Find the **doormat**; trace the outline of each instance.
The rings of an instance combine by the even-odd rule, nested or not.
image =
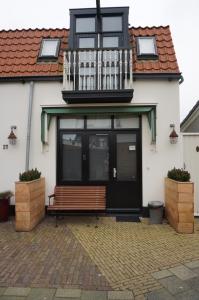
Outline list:
[[[140,220],[139,216],[116,216],[116,222],[140,222]]]

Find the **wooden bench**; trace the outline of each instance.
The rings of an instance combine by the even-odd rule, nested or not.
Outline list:
[[[55,212],[56,218],[56,226],[57,224],[57,216],[60,212],[75,211],[96,211],[105,210],[106,206],[106,186],[55,186],[54,194],[48,196],[49,200],[49,206],[47,207],[47,211]],[[54,198],[53,204],[51,204],[51,199]]]

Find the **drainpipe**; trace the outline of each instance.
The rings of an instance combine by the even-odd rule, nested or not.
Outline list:
[[[29,95],[28,112],[27,130],[26,148],[26,157],[25,166],[25,170],[26,172],[29,168],[30,152],[30,147],[31,129],[32,111],[33,97],[34,83],[32,80],[30,83]]]
[[[183,78],[182,74],[179,80],[179,84],[182,84],[184,81],[184,76]]]

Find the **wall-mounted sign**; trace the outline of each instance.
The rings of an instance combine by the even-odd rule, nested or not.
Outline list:
[[[136,146],[134,145],[130,145],[129,147],[129,151],[135,151],[136,150]]]

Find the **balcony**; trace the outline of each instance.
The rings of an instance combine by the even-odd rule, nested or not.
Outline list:
[[[63,99],[68,103],[96,103],[109,102],[119,103],[130,102],[133,96],[132,59],[132,49],[106,49],[94,49],[69,50],[64,53],[63,82]]]

